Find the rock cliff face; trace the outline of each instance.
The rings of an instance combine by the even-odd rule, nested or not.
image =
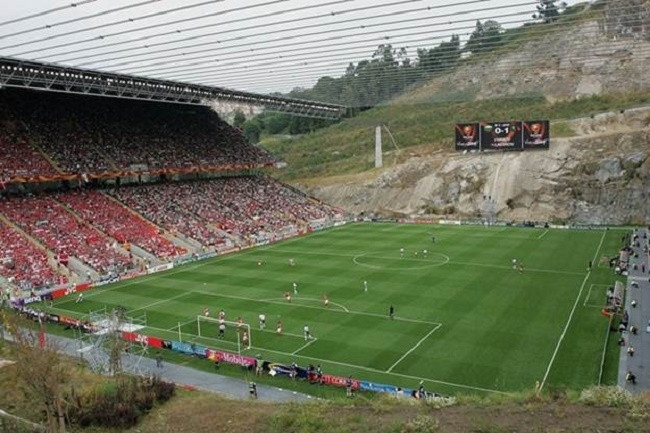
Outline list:
[[[566,221],[595,224],[650,223],[650,107],[615,113],[609,113],[569,122],[579,136],[567,139],[552,139],[550,151],[459,154],[453,153],[425,154],[412,157],[402,164],[384,169],[371,178],[367,176],[325,186],[310,187],[302,185],[310,194],[355,213],[472,217],[492,215],[501,220]]]
[[[450,89],[457,93],[481,99],[519,95],[542,95],[552,100],[619,92],[627,92],[648,88],[650,81],[648,70],[650,47],[650,0],[610,0],[602,13],[594,11],[589,3],[585,3],[583,9],[575,13],[576,22],[568,27],[561,24],[550,24],[530,31],[524,44],[516,49],[495,53],[484,61],[471,62],[460,67],[453,73],[434,79],[417,92],[397,99],[403,103],[442,98],[450,93]]]

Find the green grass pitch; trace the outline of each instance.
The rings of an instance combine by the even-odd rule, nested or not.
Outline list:
[[[237,349],[234,329],[229,328],[224,340],[217,340],[217,325],[202,323],[202,339],[196,336],[196,316],[209,306],[212,318],[223,308],[232,322],[239,316],[252,327],[252,348],[241,353],[279,361],[321,364],[325,372],[410,387],[424,380],[429,390],[450,394],[462,392],[507,392],[533,388],[537,380],[545,386],[580,388],[596,382],[608,325],[596,307],[605,301],[604,289],[615,280],[608,266],[598,266],[602,257],[616,255],[623,230],[552,230],[527,228],[356,223],[223,257],[188,265],[166,272],[107,286],[86,293],[84,301],[76,305],[74,295],[58,301],[53,308],[54,312],[80,314],[105,307],[125,306],[133,316],[146,312],[148,327],[141,332],[169,339],[179,339],[179,324],[182,339],[230,351]],[[282,293],[292,291],[292,282],[298,282],[298,292],[288,304]],[[258,314],[267,316],[267,330],[258,331]],[[315,338],[306,342],[301,331],[307,324]],[[276,321],[283,321],[285,336],[275,335]],[[524,271],[512,270],[512,258],[523,264]],[[395,319],[387,317],[390,304],[395,307]],[[330,298],[329,307],[324,305],[323,294]],[[587,270],[588,261],[595,263],[592,271]],[[368,291],[363,290],[363,280],[368,281]]]

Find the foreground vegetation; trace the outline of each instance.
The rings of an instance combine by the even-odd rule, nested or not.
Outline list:
[[[136,425],[128,428],[72,425],[66,430],[73,433],[151,433],[170,432],[214,433],[240,431],[250,433],[313,433],[372,432],[382,433],[493,432],[650,432],[650,395],[634,398],[616,388],[597,387],[581,392],[569,392],[556,389],[537,394],[533,392],[489,396],[467,395],[458,398],[454,406],[439,408],[432,404],[409,400],[399,400],[386,396],[369,400],[363,395],[356,395],[351,399],[341,399],[305,404],[270,404],[253,401],[236,401],[201,392],[180,390],[164,405],[156,405],[142,417]],[[21,384],[16,381],[15,367],[0,368],[0,379],[4,389],[0,396],[0,408],[38,423],[45,423],[39,408],[24,392]],[[72,373],[73,380],[106,387],[107,379],[77,369]],[[38,430],[18,425],[6,432],[34,432]]]

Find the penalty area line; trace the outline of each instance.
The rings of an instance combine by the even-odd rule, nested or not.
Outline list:
[[[291,353],[291,355],[295,355],[297,354],[304,349],[305,349],[318,340],[316,339],[318,338],[314,338],[312,339],[298,349]]]
[[[390,366],[388,370],[386,370],[386,373],[391,373],[391,372],[395,366],[396,366],[403,360],[411,353],[420,346],[421,343],[442,326],[442,324],[439,324],[431,330],[421,339],[409,350],[392,365]]]

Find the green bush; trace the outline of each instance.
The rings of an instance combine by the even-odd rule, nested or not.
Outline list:
[[[95,388],[85,396],[75,396],[69,413],[70,421],[83,427],[87,427],[93,425],[97,426],[123,429],[135,426],[142,415],[150,411],[157,402],[162,403],[170,399],[175,394],[175,384],[162,381],[158,377],[148,378],[140,378],[124,376],[117,378],[113,386],[104,386]]]
[[[619,407],[628,407],[632,405],[634,398],[631,393],[617,386],[596,386],[582,390],[579,400],[586,404],[594,406]]]

